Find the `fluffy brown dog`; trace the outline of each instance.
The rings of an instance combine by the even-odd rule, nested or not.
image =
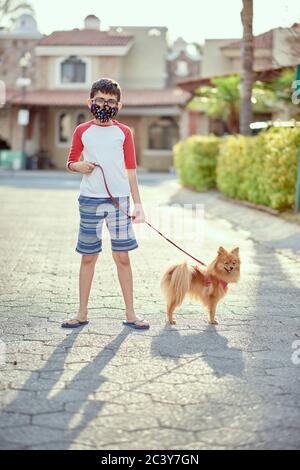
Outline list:
[[[240,267],[239,248],[235,248],[231,251],[226,251],[223,247],[219,247],[217,256],[207,267],[206,269],[202,269],[197,266],[188,265],[186,262],[169,267],[161,279],[161,288],[165,296],[167,303],[167,318],[170,324],[176,324],[176,320],[173,316],[173,312],[177,306],[181,305],[186,294],[202,302],[208,308],[209,320],[209,324],[219,324],[215,316],[218,302],[225,296],[228,291],[228,284],[238,282],[240,275]]]

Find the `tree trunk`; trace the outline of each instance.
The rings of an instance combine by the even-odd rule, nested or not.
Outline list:
[[[253,0],[243,0],[243,8],[241,14],[243,29],[242,56],[241,92],[240,105],[240,133],[244,135],[251,135],[251,130],[249,126],[253,119],[252,104],[251,99],[252,95],[253,77],[254,53],[253,28]]]
[[[227,122],[228,130],[229,130],[231,134],[237,134],[239,131],[240,124],[238,110],[237,112],[234,106],[232,106],[230,112]]]

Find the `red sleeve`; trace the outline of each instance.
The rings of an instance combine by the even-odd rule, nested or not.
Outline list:
[[[72,162],[77,162],[80,160],[81,154],[83,150],[83,146],[81,138],[81,134],[79,128],[77,127],[74,132],[73,134],[71,147],[68,158],[67,163]]]
[[[137,168],[136,157],[135,147],[134,140],[132,132],[130,128],[127,128],[127,130],[125,136],[124,145],[123,143],[124,152],[125,168],[128,169],[133,169]]]

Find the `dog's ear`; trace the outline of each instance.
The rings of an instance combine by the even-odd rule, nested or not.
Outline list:
[[[235,255],[239,256],[239,247],[234,248],[232,251],[231,249],[231,253],[235,254]]]
[[[227,253],[227,252],[221,245],[218,250],[218,255],[222,255]]]

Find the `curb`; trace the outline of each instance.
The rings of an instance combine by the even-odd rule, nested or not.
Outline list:
[[[265,212],[269,214],[274,216],[278,216],[280,215],[280,211],[273,209],[269,207],[249,202],[250,201],[239,200],[227,197],[219,193],[218,197],[219,199],[239,205]]]

